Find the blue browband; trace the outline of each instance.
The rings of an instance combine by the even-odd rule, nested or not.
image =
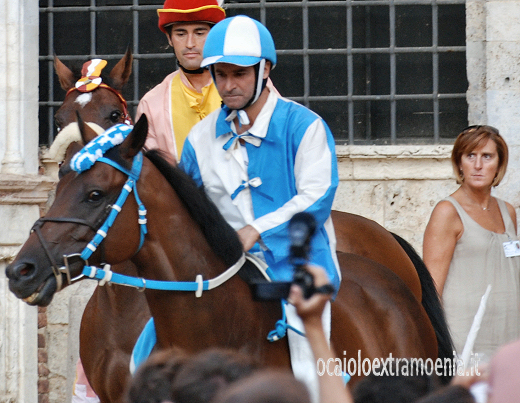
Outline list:
[[[116,218],[127,198],[129,194],[133,191],[138,207],[138,212],[139,216],[138,221],[140,228],[140,242],[137,252],[142,248],[147,230],[146,210],[138,195],[136,184],[141,172],[143,161],[143,155],[140,151],[134,158],[132,165],[131,171],[129,171],[117,163],[105,157],[98,158],[97,161],[105,163],[115,168],[128,175],[128,178],[116,202],[111,207],[112,209],[107,218],[92,240],[85,248],[81,254],[81,258],[86,261],[96,250],[107,235],[107,231],[113,224]]]

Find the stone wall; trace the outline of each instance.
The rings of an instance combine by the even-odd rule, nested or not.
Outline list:
[[[37,348],[38,344],[37,331],[37,308],[29,306],[14,297],[8,288],[8,284],[5,275],[5,269],[15,256],[20,246],[24,242],[28,235],[33,222],[40,217],[40,212],[44,207],[47,200],[49,191],[54,185],[54,181],[47,177],[26,175],[0,174],[0,221],[2,229],[0,233],[0,403],[15,402],[24,402],[31,403],[37,401],[36,387],[38,379],[37,370]]]
[[[11,261],[26,238],[33,223],[39,216],[41,208],[47,198],[49,181],[38,176],[38,120],[38,35],[39,23],[38,2],[34,0],[1,0],[0,25],[0,43],[2,50],[0,61],[0,327],[0,402],[35,403],[37,398],[37,311],[18,300],[9,291],[5,273],[6,266]]]
[[[45,380],[47,388],[48,403],[71,402],[76,363],[79,356],[79,327],[84,308],[97,284],[95,281],[85,280],[66,288],[55,296],[50,306],[46,308],[45,323],[39,330],[39,337],[45,340],[46,348],[39,351],[47,358],[46,370],[40,372],[40,380]]]
[[[411,243],[422,256],[422,236],[431,212],[438,201],[450,194],[456,189],[450,160],[451,146],[401,146],[397,147],[353,146],[338,146],[337,150],[340,181],[334,204],[335,209],[357,214],[374,220],[390,231],[398,234]]]

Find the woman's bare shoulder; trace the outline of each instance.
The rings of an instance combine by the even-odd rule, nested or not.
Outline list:
[[[463,229],[462,222],[460,218],[456,208],[450,201],[446,200],[440,200],[435,207],[431,215],[430,220],[428,224],[429,229],[436,229],[445,233],[447,230],[452,231],[457,234],[461,233]]]
[[[444,217],[449,217],[458,216],[458,213],[454,205],[451,201],[447,200],[442,200],[437,203],[432,213],[432,217],[434,214],[439,215],[440,215]]]

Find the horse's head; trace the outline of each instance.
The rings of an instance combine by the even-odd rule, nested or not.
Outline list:
[[[90,145],[103,139],[80,120],[79,124],[83,141],[87,145],[78,153],[80,146],[76,143],[71,144],[68,149],[65,161],[60,169],[60,180],[57,187],[56,197],[46,216],[36,221],[28,239],[13,262],[6,269],[10,290],[18,297],[32,305],[47,306],[51,301],[54,293],[60,290],[72,278],[80,276],[85,263],[83,254],[108,216],[121,193],[127,179],[128,175],[106,163],[96,162],[90,167],[77,168],[73,163]],[[128,259],[138,250],[139,244],[138,209],[135,197],[129,197],[123,208],[124,217],[115,221],[110,231],[112,235],[95,250],[89,258],[89,263],[94,264],[109,263],[115,264]],[[116,164],[125,170],[132,171],[134,160],[143,146],[146,138],[148,128],[147,117],[143,115],[134,128],[121,143],[102,153],[105,159]],[[91,157],[87,152],[85,160]]]
[[[75,73],[55,56],[54,65],[61,86],[67,93],[64,102],[55,115],[55,122],[59,131],[76,120],[76,113],[80,112],[84,121],[95,123],[105,130],[117,123],[124,123],[128,116],[126,104],[120,93],[130,76],[132,69],[133,56],[129,47],[123,57],[114,67],[108,75],[103,74],[102,69],[104,65],[99,68],[99,72],[92,73],[93,68],[89,66],[91,70],[87,69],[87,74],[83,71]],[[94,89],[83,87],[78,90],[80,80],[90,80],[88,74],[97,75],[101,76],[103,85],[93,86]]]

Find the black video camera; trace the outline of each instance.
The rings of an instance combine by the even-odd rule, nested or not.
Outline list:
[[[288,226],[289,231],[290,243],[289,260],[294,267],[293,281],[289,282],[269,282],[255,283],[251,284],[254,299],[263,301],[270,300],[278,300],[287,298],[292,284],[298,284],[302,289],[305,300],[309,298],[316,292],[327,293],[331,293],[335,290],[331,285],[315,288],[313,275],[305,269],[305,264],[307,264],[310,251],[310,243],[316,229],[316,222],[314,216],[309,213],[302,212],[294,215],[291,219]]]

